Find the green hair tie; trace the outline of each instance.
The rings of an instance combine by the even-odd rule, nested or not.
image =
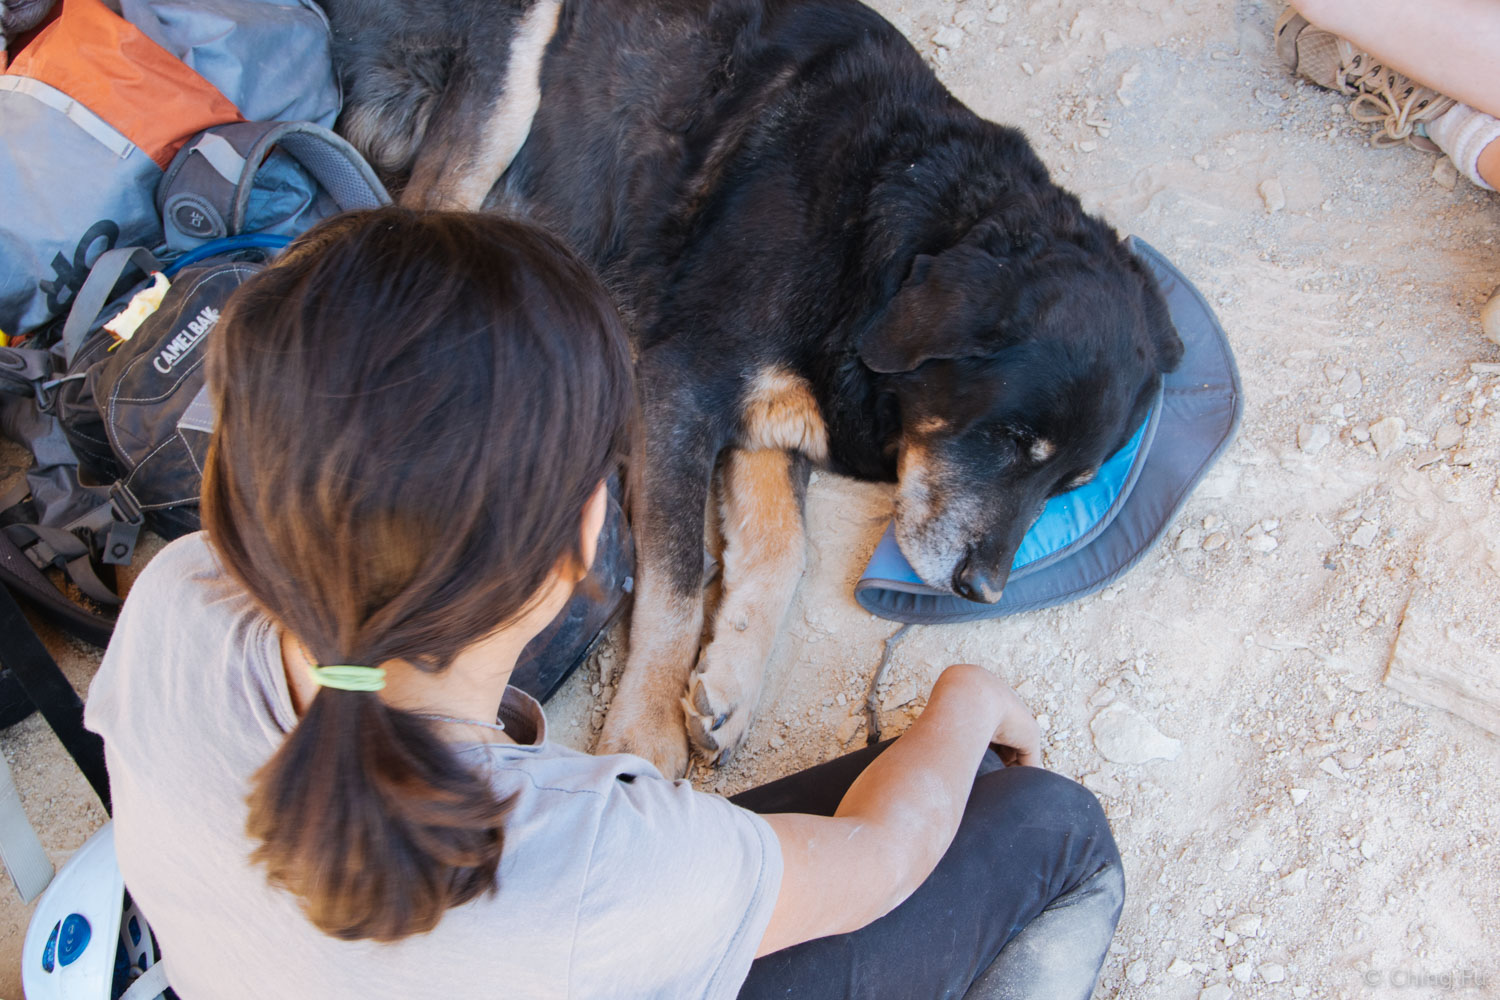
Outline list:
[[[323,687],[354,692],[378,692],[386,686],[386,672],[384,668],[355,665],[310,666],[310,674],[315,683]]]

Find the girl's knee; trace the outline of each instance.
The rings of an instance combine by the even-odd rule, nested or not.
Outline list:
[[[1036,767],[1009,767],[997,775],[1007,786],[1007,795],[1015,796],[1030,804],[1027,812],[1053,817],[1082,832],[1098,832],[1109,833],[1108,823],[1098,798],[1080,783],[1052,771]]]

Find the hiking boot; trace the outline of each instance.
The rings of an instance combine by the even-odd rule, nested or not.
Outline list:
[[[1293,73],[1318,85],[1353,98],[1348,113],[1362,124],[1380,126],[1371,143],[1379,147],[1406,143],[1431,153],[1440,151],[1425,135],[1424,125],[1454,107],[1457,101],[1416,83],[1356,48],[1348,41],[1314,25],[1291,7],[1279,17],[1275,29],[1276,52]]]

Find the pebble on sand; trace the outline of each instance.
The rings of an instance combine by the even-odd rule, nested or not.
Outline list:
[[[1298,429],[1297,433],[1298,447],[1307,454],[1318,454],[1332,441],[1331,429],[1326,424],[1301,424]]]
[[[1161,733],[1142,715],[1126,703],[1117,701],[1102,709],[1094,718],[1090,726],[1096,748],[1110,762],[1125,764],[1138,764],[1157,759],[1175,760],[1181,754],[1182,742]]]
[[[1398,417],[1386,417],[1372,424],[1369,429],[1371,439],[1380,455],[1384,457],[1399,449],[1405,442],[1406,422]]]
[[[1262,182],[1259,186],[1259,191],[1268,213],[1275,213],[1285,208],[1286,199],[1282,183],[1278,178],[1271,178]]]
[[[1458,172],[1456,167],[1448,157],[1443,156],[1435,163],[1432,173],[1432,178],[1440,187],[1450,191],[1455,189],[1458,177]]]
[[[1257,937],[1262,925],[1262,915],[1255,913],[1244,913],[1231,918],[1226,925],[1228,929],[1243,937]]]
[[[1197,1000],[1232,1000],[1233,994],[1231,988],[1224,984],[1214,984],[1201,991]]]
[[[965,35],[962,29],[954,25],[946,25],[935,32],[933,40],[936,45],[950,49],[956,49],[964,42]]]

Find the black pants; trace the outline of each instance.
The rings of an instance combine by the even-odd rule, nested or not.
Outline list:
[[[802,998],[809,1000],[957,1000],[1086,1000],[1091,996],[1124,902],[1124,883],[1118,851],[1098,800],[1078,783],[1037,767],[1004,767],[992,750],[981,766],[955,840],[931,876],[898,908],[856,932],[813,940],[756,960],[739,999]],[[848,787],[885,745],[859,751],[739,794],[731,801],[759,813],[790,812],[832,815]]]

